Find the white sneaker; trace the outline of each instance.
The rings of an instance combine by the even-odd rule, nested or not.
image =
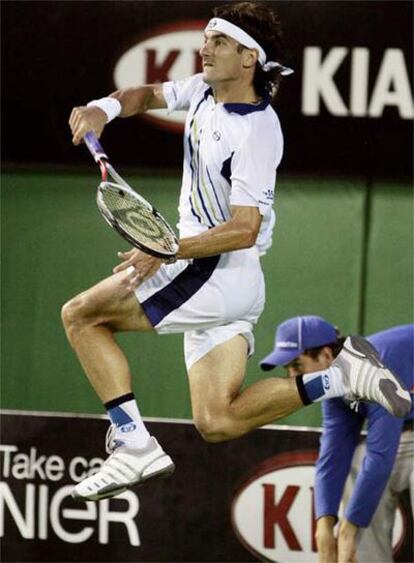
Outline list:
[[[383,365],[376,350],[367,340],[360,336],[350,336],[345,341],[342,349],[333,365],[339,366],[344,377],[344,382],[349,391],[344,398],[353,401],[363,400],[377,402],[393,415],[399,417],[405,417],[412,408],[411,396],[397,376]]]
[[[104,463],[98,472],[80,482],[72,491],[72,496],[75,500],[84,501],[97,501],[115,496],[134,486],[145,482],[150,479],[168,477],[174,472],[175,466],[172,460],[163,450],[155,438],[151,437],[144,449],[133,449],[117,444],[116,440],[112,440],[113,428],[111,427],[108,432],[107,449],[113,452]]]

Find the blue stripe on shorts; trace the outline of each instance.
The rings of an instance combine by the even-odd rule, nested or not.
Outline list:
[[[153,326],[158,325],[168,314],[177,309],[188,300],[206,283],[213,273],[220,259],[220,255],[211,257],[196,259],[190,264],[169,284],[141,303],[142,308]]]

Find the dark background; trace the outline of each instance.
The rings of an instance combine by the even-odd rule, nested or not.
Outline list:
[[[95,530],[89,539],[80,543],[69,544],[58,537],[49,522],[47,540],[39,540],[37,530],[37,517],[35,512],[35,539],[25,539],[19,534],[7,504],[3,505],[5,535],[2,548],[2,560],[10,562],[117,562],[135,561],[158,562],[234,562],[266,560],[263,556],[256,556],[238,541],[231,520],[231,506],[237,491],[264,471],[264,466],[275,468],[275,454],[284,459],[297,457],[296,465],[311,465],[309,459],[315,459],[319,441],[318,431],[304,432],[269,429],[261,429],[241,438],[220,444],[210,444],[203,442],[192,424],[149,422],[148,428],[166,448],[177,464],[175,473],[168,479],[156,481],[131,489],[139,498],[139,509],[136,520],[142,545],[130,546],[124,525],[112,523],[109,528],[109,544],[98,543],[97,522],[84,519],[66,520],[64,509],[85,509],[85,505],[74,502],[69,496],[63,499],[59,514],[63,528],[74,533],[90,525]],[[67,470],[70,461],[77,455],[87,460],[104,455],[102,447],[107,426],[107,421],[80,417],[28,416],[4,414],[2,418],[2,425],[9,444],[17,446],[19,454],[29,455],[31,448],[36,448],[36,457],[58,455],[64,459],[66,470],[62,479],[54,482],[40,480],[37,473],[33,478],[15,478],[13,473],[3,480],[10,488],[21,512],[25,515],[25,507],[29,504],[26,498],[26,487],[30,484],[37,488],[41,485],[48,487],[48,504],[60,486],[71,485]],[[401,502],[407,517],[407,532],[394,560],[407,563],[412,558],[412,525],[407,495],[401,495]],[[110,499],[112,510],[127,511],[121,499]],[[297,532],[301,528],[288,511],[288,517]],[[303,514],[303,526],[310,526],[310,515]],[[61,436],[70,436],[70,440],[62,440]],[[10,467],[15,463],[12,456]]]
[[[69,459],[76,455],[102,455],[106,424],[102,420],[62,418],[48,422],[21,412],[99,413],[103,411],[67,342],[60,319],[63,302],[110,274],[124,243],[101,219],[93,201],[99,171],[84,148],[72,147],[68,121],[71,108],[114,91],[113,68],[121,55],[160,25],[205,18],[216,2],[192,1],[59,1],[53,2],[1,1],[2,145],[2,328],[2,407],[17,414],[3,417],[3,440],[8,444],[16,443],[23,452],[37,446],[39,453],[60,453]],[[246,385],[264,377],[257,363],[272,350],[275,326],[292,315],[318,314],[340,327],[343,333],[368,334],[413,321],[413,225],[411,180],[412,174],[412,120],[401,119],[396,107],[387,108],[379,118],[332,116],[321,101],[321,114],[311,117],[302,114],[303,51],[310,46],[322,48],[324,59],[332,47],[362,47],[370,50],[369,100],[386,48],[402,49],[412,79],[412,2],[376,1],[310,1],[277,1],[289,54],[286,61],[296,72],[283,82],[277,105],[287,145],[278,180],[276,208],[278,219],[273,246],[262,260],[267,284],[267,304],[256,330],[256,354],[248,364]],[[321,417],[319,403],[277,421],[278,430],[259,430],[227,444],[204,444],[191,424],[171,424],[171,419],[192,419],[180,334],[161,339],[155,334],[119,336],[130,362],[142,416],[165,419],[151,428],[178,464],[174,478],[140,490],[139,528],[144,543],[139,550],[126,550],[123,529],[111,536],[110,546],[98,545],[95,538],[81,545],[68,545],[51,534],[49,541],[24,540],[6,510],[3,559],[10,561],[140,561],[252,561],[258,559],[238,541],[231,527],[229,503],[238,485],[260,461],[291,449],[317,450]],[[114,121],[104,132],[103,144],[120,172],[174,224],[182,158],[182,137],[138,118]],[[333,79],[347,107],[349,98],[351,57],[349,53]],[[27,481],[11,479],[7,482],[23,512]],[[413,527],[397,560],[408,562]],[[47,484],[53,491],[64,482]],[[74,508],[68,498],[63,508]],[[88,523],[72,522],[81,528]]]
[[[4,163],[40,163],[81,164],[89,161],[86,152],[72,149],[67,122],[72,108],[109,93],[115,89],[112,78],[113,67],[121,54],[160,24],[184,20],[207,19],[211,9],[220,2],[159,1],[117,2],[90,1],[76,2],[2,1],[2,106],[3,128],[2,158]],[[332,116],[321,101],[321,115],[308,117],[301,113],[301,91],[303,52],[308,45],[322,48],[324,58],[332,46],[367,47],[370,51],[369,99],[386,49],[395,48],[404,50],[407,67],[412,77],[412,29],[413,3],[406,1],[326,1],[277,1],[277,7],[283,23],[288,51],[287,63],[295,68],[295,74],[287,79],[282,86],[277,107],[285,133],[286,151],[281,171],[291,173],[323,173],[337,171],[362,175],[370,181],[379,177],[410,178],[412,173],[412,120],[401,119],[396,107],[387,107],[380,118]],[[139,119],[115,120],[111,127],[111,135],[105,134],[105,145],[116,162],[142,168],[175,168],[181,166],[182,150],[180,136],[157,128]],[[349,52],[335,75],[334,80],[346,105],[349,99],[351,56]]]

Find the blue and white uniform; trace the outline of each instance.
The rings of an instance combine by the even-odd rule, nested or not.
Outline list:
[[[414,442],[412,429],[413,408],[404,420],[393,416],[378,404],[360,402],[357,413],[341,398],[323,401],[323,429],[320,452],[316,467],[315,498],[316,517],[337,515],[347,476],[351,477],[344,495],[345,505],[345,518],[361,528],[370,527],[358,538],[357,560],[367,562],[392,561],[392,531],[397,503],[397,493],[411,487],[411,499],[414,504]],[[383,363],[398,375],[412,393],[414,389],[414,325],[404,325],[375,334],[367,338],[377,350]],[[367,437],[362,449],[358,444],[363,422],[367,422]]]
[[[275,217],[273,206],[276,172],[283,154],[283,138],[278,118],[267,98],[255,104],[216,103],[211,89],[203,80],[201,73],[185,80],[163,83],[163,92],[169,111],[188,110],[184,136],[184,163],[179,208],[179,232],[181,238],[197,235],[229,220],[231,216],[230,206],[257,206],[263,219],[255,247],[203,259],[181,260],[171,265],[163,265],[155,275],[137,288],[136,294],[149,320],[160,334],[178,332],[185,332],[185,359],[188,368],[213,348],[238,334],[244,335],[249,345],[249,353],[253,353],[254,345],[252,330],[264,307],[265,297],[264,281],[259,258],[271,245]]]

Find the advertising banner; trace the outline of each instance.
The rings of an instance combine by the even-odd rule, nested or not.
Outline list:
[[[314,430],[271,427],[258,430],[242,438],[224,444],[208,444],[202,441],[192,424],[184,421],[148,421],[148,427],[175,461],[177,469],[172,477],[129,490],[117,498],[93,503],[77,503],[69,496],[73,485],[98,469],[105,457],[104,440],[108,422],[102,418],[85,416],[2,413],[2,426],[0,504],[0,535],[2,539],[2,562],[118,562],[134,561],[157,562],[214,562],[269,561],[310,563],[317,560],[314,538],[315,524],[313,508],[314,463],[320,434]],[[406,533],[410,526],[407,509],[402,504],[395,527],[396,561],[409,561],[411,537]]]
[[[162,0],[133,2],[111,1],[58,2],[36,1],[6,2],[2,7],[2,114],[6,136],[2,145],[3,160],[7,162],[86,162],[87,156],[71,146],[68,120],[72,108],[109,94],[119,88],[181,79],[202,70],[199,50],[203,40],[203,30],[214,6],[224,2],[191,2]],[[414,114],[412,79],[413,29],[413,3],[404,1],[274,1],[282,22],[287,50],[286,61],[296,72],[283,81],[277,106],[286,139],[283,169],[289,172],[325,173],[331,171],[364,175],[369,179],[386,176],[395,178],[410,176],[412,171],[412,123]],[[169,115],[163,110],[141,118],[114,121],[105,133],[105,143],[116,161],[138,167],[162,169],[175,168],[181,166],[183,112]]]

